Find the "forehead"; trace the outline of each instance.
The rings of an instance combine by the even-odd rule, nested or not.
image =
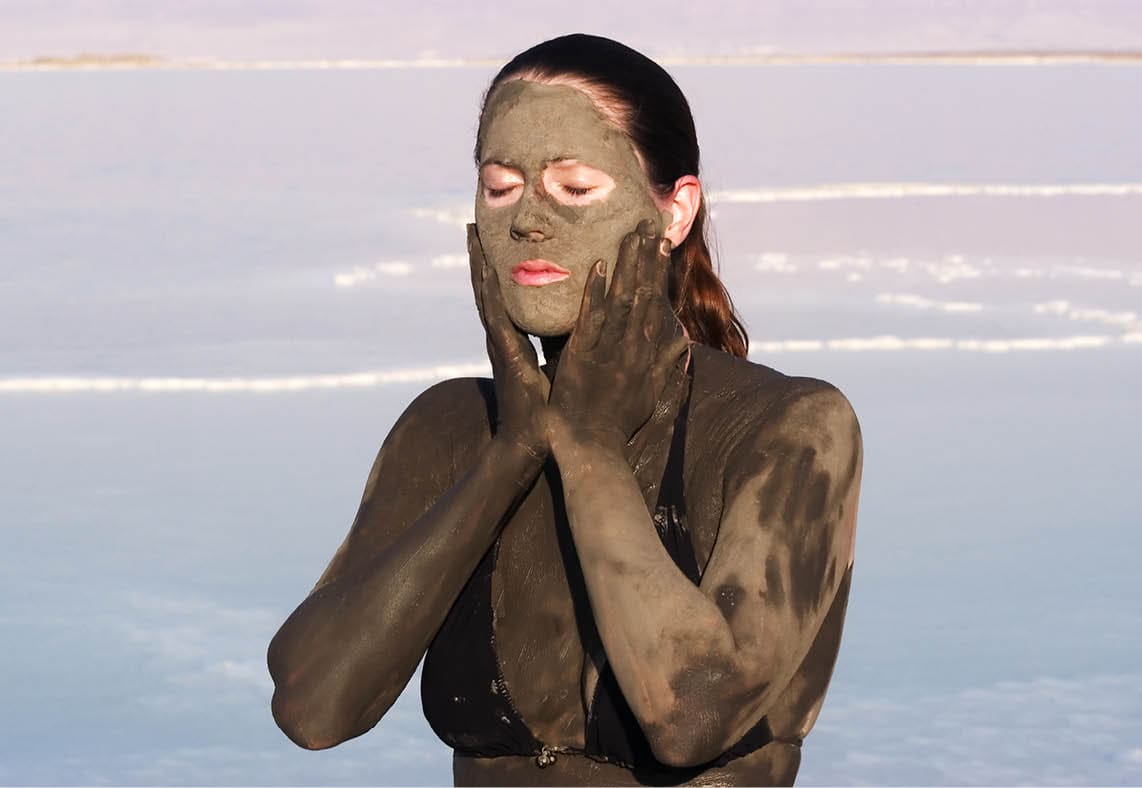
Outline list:
[[[601,114],[588,94],[568,85],[550,85],[522,80],[513,80],[498,86],[487,101],[479,143],[481,163],[492,160],[518,163],[524,165],[542,164],[556,159],[573,158],[604,169],[639,167],[633,148],[625,134]]]

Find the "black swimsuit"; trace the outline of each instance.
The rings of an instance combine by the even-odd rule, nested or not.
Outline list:
[[[520,716],[507,689],[497,656],[492,607],[492,578],[499,547],[498,537],[460,594],[430,646],[423,666],[421,691],[424,714],[435,733],[458,753],[472,756],[535,755],[538,766],[546,766],[561,752],[575,752],[632,769],[670,769],[656,760],[638,722],[623,695],[609,663],[603,664],[587,719],[584,751],[539,741]],[[677,566],[697,586],[702,576],[686,525],[683,495],[683,460],[689,395],[680,409],[653,518],[660,539]],[[774,738],[764,718],[720,758],[700,768],[719,766],[757,750]],[[566,517],[563,507],[556,505],[556,517]]]

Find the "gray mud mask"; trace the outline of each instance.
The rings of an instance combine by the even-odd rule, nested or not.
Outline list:
[[[488,263],[497,273],[508,315],[521,330],[537,336],[557,336],[569,333],[577,319],[589,270],[599,258],[606,261],[608,286],[622,239],[646,218],[654,221],[656,233],[661,234],[668,222],[669,213],[660,213],[652,197],[651,187],[629,139],[597,110],[590,97],[574,87],[515,80],[497,86],[486,105],[479,145],[480,164],[497,161],[523,173],[523,189],[518,199],[508,205],[492,207],[487,204],[478,181],[475,209],[477,230]],[[567,205],[545,191],[542,176],[550,162],[572,158],[604,172],[615,182],[607,197],[585,205]],[[540,286],[523,286],[512,279],[512,269],[524,260],[548,260],[572,272],[565,279]]]

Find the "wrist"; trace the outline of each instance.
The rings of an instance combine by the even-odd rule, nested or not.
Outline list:
[[[552,419],[548,427],[548,442],[551,448],[551,452],[565,476],[568,473],[576,474],[581,470],[612,459],[626,465],[624,450],[626,443],[620,431],[616,429],[584,427],[570,424],[562,419]]]
[[[487,457],[494,467],[519,478],[527,478],[528,484],[537,475],[547,458],[549,450],[540,443],[524,442],[507,435],[496,435],[488,445]]]

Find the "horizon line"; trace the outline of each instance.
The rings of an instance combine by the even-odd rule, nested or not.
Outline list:
[[[37,56],[0,61],[0,71],[15,72],[70,71],[129,71],[142,70],[195,71],[224,70],[265,71],[296,70],[383,70],[499,67],[507,58],[481,57],[448,58],[432,57],[398,58],[256,58],[248,60],[210,56],[165,56],[141,53],[81,53],[73,56]],[[979,50],[949,51],[933,50],[855,53],[775,53],[700,55],[666,55],[652,59],[664,66],[688,66],[874,64],[1038,65],[1091,63],[1112,64],[1142,64],[1142,50]]]

